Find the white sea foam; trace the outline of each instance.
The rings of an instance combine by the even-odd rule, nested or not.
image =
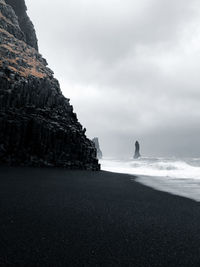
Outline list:
[[[105,159],[101,160],[102,168],[104,170],[113,172],[130,174],[137,175],[136,181],[158,190],[167,192],[192,199],[200,202],[200,158],[188,159],[164,158],[141,158],[137,160],[123,160]]]

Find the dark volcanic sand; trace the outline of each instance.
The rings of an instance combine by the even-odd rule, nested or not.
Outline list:
[[[200,206],[197,202],[157,191],[131,181],[129,176],[105,172],[70,171],[53,169],[12,168],[0,167],[0,266],[142,266],[163,266],[200,266]]]

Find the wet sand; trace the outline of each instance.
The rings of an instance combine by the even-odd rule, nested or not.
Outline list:
[[[200,204],[191,200],[151,189],[131,180],[129,175],[111,173],[107,172],[69,171],[58,169],[16,168],[0,167],[0,266],[139,266],[143,267],[148,266],[200,266]]]

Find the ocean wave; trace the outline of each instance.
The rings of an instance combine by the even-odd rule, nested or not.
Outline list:
[[[185,197],[192,199],[196,201],[200,202],[200,158],[190,159],[185,159],[185,160],[173,158],[141,158],[137,160],[125,160],[105,159],[101,160],[102,170],[104,170],[113,172],[131,174],[137,176],[136,181],[150,187],[154,188],[154,189]]]
[[[164,158],[141,158],[138,160],[130,160],[124,161],[111,159],[107,160],[102,160],[101,162],[103,170],[107,170],[122,173],[126,173],[138,175],[143,175],[163,177],[180,178],[187,178],[200,179],[200,164],[199,159],[191,159],[186,161],[174,159]],[[192,164],[194,161],[199,162],[199,165]]]

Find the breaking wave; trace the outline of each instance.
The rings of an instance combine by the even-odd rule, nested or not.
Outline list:
[[[132,174],[137,176],[136,181],[151,187],[158,190],[163,191],[182,196],[190,198],[197,201],[200,201],[200,158],[187,158],[183,159],[171,158],[146,158],[148,157],[135,160],[125,160],[105,159],[101,160],[102,168],[103,170],[120,173]]]

